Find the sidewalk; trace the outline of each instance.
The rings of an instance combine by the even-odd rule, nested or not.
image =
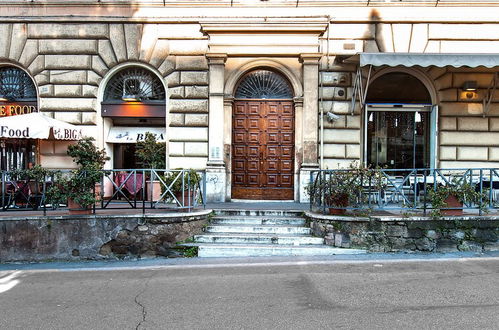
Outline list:
[[[164,258],[160,257],[143,259],[79,261],[27,263],[8,263],[0,264],[0,272],[17,270],[26,271],[59,271],[63,272],[80,271],[100,271],[130,269],[138,270],[143,269],[194,268],[224,268],[245,267],[291,266],[295,265],[302,266],[313,265],[368,263],[375,264],[397,262],[444,262],[449,260],[482,259],[499,259],[499,251],[490,251],[485,253],[467,252],[435,253],[375,253],[352,255],[348,255],[293,257],[264,257],[226,258]]]

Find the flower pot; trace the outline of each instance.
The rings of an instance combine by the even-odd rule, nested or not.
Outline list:
[[[329,208],[329,214],[332,215],[336,215],[341,216],[346,214],[346,209],[338,208]]]
[[[73,200],[72,199],[68,199],[68,203],[69,213],[71,215],[87,215],[92,214],[92,208],[88,207],[84,207],[77,203]]]
[[[161,196],[161,182],[156,180],[152,181],[152,183],[149,179],[146,183],[147,199],[149,201],[154,201],[154,202],[159,200]]]
[[[449,195],[444,201],[446,204],[448,208],[458,208],[460,209],[441,210],[442,215],[453,216],[459,216],[463,215],[463,211],[462,206],[463,208],[463,203],[458,200],[455,195]]]
[[[101,183],[96,183],[95,186],[95,197],[97,202],[100,202],[101,200],[101,195],[102,187]]]
[[[185,190],[183,193],[183,197],[181,191],[179,192],[175,192],[175,196],[180,203],[183,203],[183,206],[193,206],[194,204],[195,199],[196,195],[194,190],[191,190],[190,193],[190,197],[189,195],[189,191]]]

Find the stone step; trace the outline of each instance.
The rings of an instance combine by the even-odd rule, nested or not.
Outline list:
[[[302,216],[304,212],[301,210],[250,210],[228,209],[214,209],[213,211],[215,215],[230,216]]]
[[[263,225],[289,225],[304,226],[306,223],[306,219],[298,217],[274,216],[217,216],[212,218],[210,222],[213,224],[240,224]]]
[[[275,225],[271,226],[261,225],[240,225],[210,225],[205,228],[205,233],[242,233],[265,234],[284,234],[307,235],[311,235],[311,229],[309,228],[297,226]]]
[[[215,243],[219,244],[223,243],[232,244],[266,244],[289,245],[322,245],[325,243],[323,238],[307,236],[298,236],[284,235],[282,234],[278,236],[274,235],[235,234],[206,234],[204,235],[198,235],[194,236],[194,241],[197,243]]]
[[[282,245],[229,245],[207,244],[198,245],[198,257],[253,257],[276,256],[327,256],[343,254],[362,254],[367,252],[365,250],[353,249],[347,249],[331,247],[325,245],[319,246],[304,246]]]

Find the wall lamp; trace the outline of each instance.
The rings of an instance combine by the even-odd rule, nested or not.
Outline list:
[[[473,92],[477,90],[477,81],[465,81],[462,87],[462,90],[465,91],[473,91]]]

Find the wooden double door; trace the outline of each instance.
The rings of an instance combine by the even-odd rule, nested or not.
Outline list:
[[[292,101],[284,100],[246,100],[234,102],[232,129],[232,198],[241,199],[286,200],[294,200],[294,109]]]

